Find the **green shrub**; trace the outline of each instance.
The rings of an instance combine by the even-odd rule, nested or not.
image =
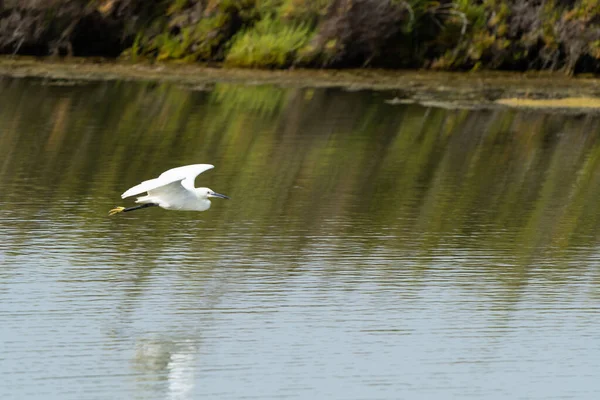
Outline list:
[[[310,41],[312,34],[310,27],[305,24],[287,24],[282,21],[268,17],[261,20],[254,25],[238,33],[232,40],[230,49],[225,58],[225,64],[230,66],[245,67],[257,67],[280,68],[291,65],[298,50]]]

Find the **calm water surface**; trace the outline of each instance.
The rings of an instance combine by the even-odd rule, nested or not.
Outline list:
[[[59,87],[40,80],[1,80],[0,86],[0,398],[14,399],[600,399],[600,117],[503,110],[471,111],[384,103],[395,94],[217,84],[206,88],[112,82]],[[210,212],[194,213],[147,209],[109,218],[106,212],[116,205],[132,205],[119,199],[125,189],[177,165],[212,162],[217,168],[198,177],[197,184],[231,196],[229,201],[215,199]]]

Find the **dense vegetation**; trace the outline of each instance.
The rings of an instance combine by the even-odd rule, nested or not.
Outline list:
[[[0,0],[0,51],[9,54],[61,55],[122,57],[132,59],[173,60],[187,62],[223,62],[225,66],[282,68],[294,67],[364,67],[462,69],[480,68],[517,70],[536,69],[563,70],[567,72],[599,71],[600,65],[600,3],[596,0],[251,0]]]

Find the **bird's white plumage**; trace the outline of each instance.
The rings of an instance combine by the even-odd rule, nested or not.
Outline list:
[[[129,208],[121,207],[116,207],[109,211],[109,215],[114,215],[123,212],[131,211],[151,206],[158,206],[164,209],[171,210],[200,211],[207,211],[211,206],[210,198],[216,197],[226,199],[230,197],[215,192],[209,188],[205,187],[196,188],[194,185],[195,178],[200,174],[215,167],[210,164],[195,164],[171,169],[162,173],[158,178],[147,180],[129,189],[123,193],[121,197],[125,198],[147,192],[147,194],[136,199],[136,203],[140,203],[143,205]]]
[[[193,190],[195,178],[200,174],[215,167],[210,164],[194,164],[175,168],[165,171],[157,178],[145,181],[129,189],[120,196],[125,198],[147,192],[149,196],[161,194],[170,195],[181,195],[184,191]]]

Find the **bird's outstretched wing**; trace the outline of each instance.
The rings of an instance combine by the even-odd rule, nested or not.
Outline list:
[[[194,188],[194,179],[200,174],[210,169],[214,168],[214,166],[209,164],[195,164],[175,168],[165,171],[157,178],[145,181],[129,189],[120,196],[124,198],[147,192],[172,183],[181,181],[181,185],[185,188],[190,190]]]

